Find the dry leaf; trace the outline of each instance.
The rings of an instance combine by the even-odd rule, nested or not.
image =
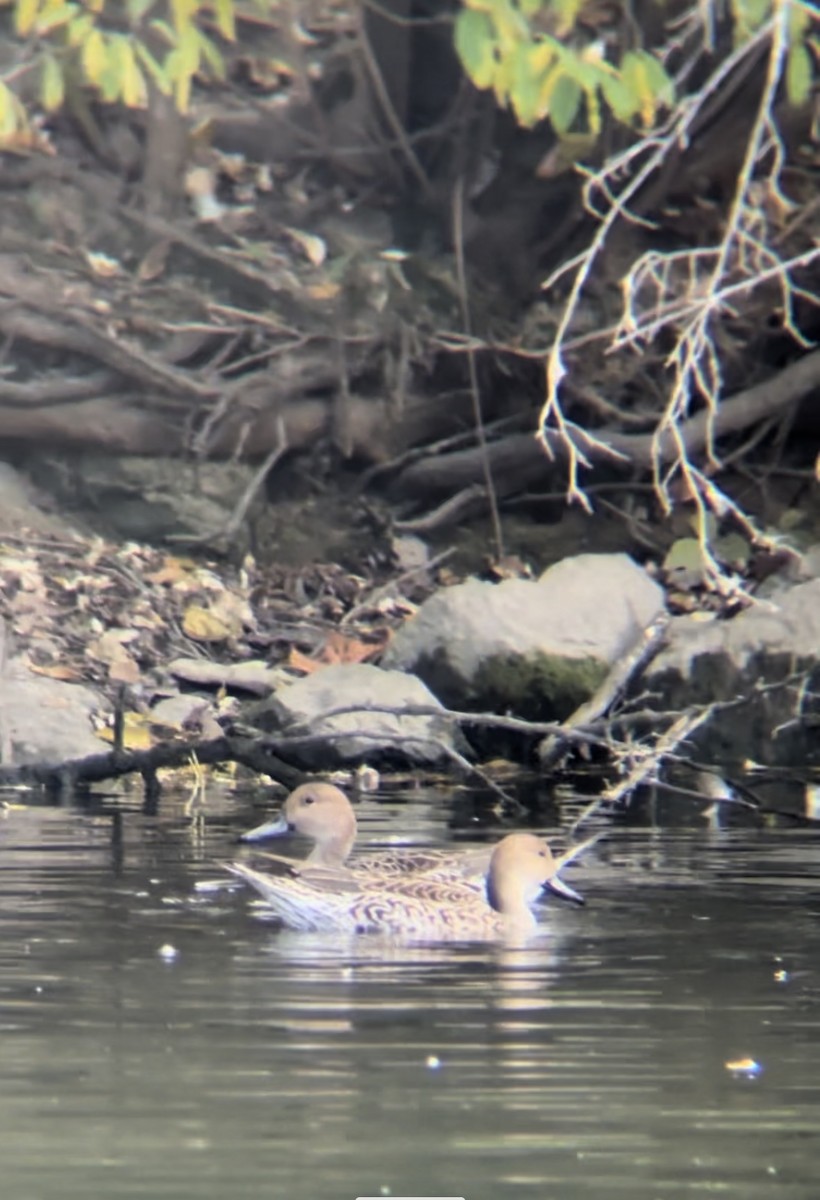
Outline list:
[[[147,750],[151,748],[153,743],[150,728],[150,716],[135,712],[126,712],[123,719],[123,745],[126,750]],[[112,745],[114,740],[113,729],[107,726],[96,731],[96,736]]]
[[[117,260],[103,253],[87,251],[85,255],[86,259],[94,274],[101,278],[112,278],[121,275],[123,272],[122,264]]]
[[[136,274],[139,282],[151,282],[160,277],[165,271],[172,244],[169,239],[163,239],[152,245],[139,264]]]
[[[301,248],[312,265],[320,267],[327,257],[327,246],[323,239],[317,235],[311,234],[292,227],[286,227],[286,232]]]
[[[226,640],[230,635],[230,631],[222,621],[209,610],[199,605],[190,605],[185,611],[183,619],[183,629],[186,635],[193,640],[207,642],[217,642]]]
[[[120,656],[113,659],[109,665],[108,676],[111,681],[132,684],[140,683],[141,675],[139,667],[135,660],[125,652]]]
[[[321,669],[325,664],[315,659],[310,658],[294,647],[291,647],[287,660],[287,664],[290,668],[304,672],[306,674],[311,674]]]
[[[312,284],[303,289],[308,298],[316,300],[331,300],[337,298],[341,291],[341,285],[337,283],[328,280],[320,283]]]
[[[83,679],[82,673],[75,668],[66,664],[57,663],[48,665],[39,665],[29,662],[29,669],[35,674],[62,681],[73,682],[79,681]]]
[[[328,665],[364,663],[382,652],[383,644],[366,643],[357,638],[345,635],[337,631],[332,630],[316,657],[308,657],[293,647],[288,655],[287,666],[311,674]]]

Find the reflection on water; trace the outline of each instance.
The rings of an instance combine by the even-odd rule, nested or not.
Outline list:
[[[357,1196],[464,1196],[468,1200],[631,1197],[653,1200],[718,1193],[748,1200],[776,1197],[815,1200],[817,1129],[820,1124],[820,899],[817,888],[820,847],[814,833],[797,830],[617,829],[572,877],[590,902],[584,911],[553,903],[538,940],[522,950],[491,946],[404,946],[374,937],[353,939],[282,932],[254,917],[242,890],[197,894],[193,886],[233,852],[232,838],[255,818],[224,797],[196,824],[171,802],[153,819],[137,813],[29,808],[0,821],[0,1083],[3,1195],[11,1200],[142,1197],[184,1200],[266,1196],[296,1200],[350,1200]],[[431,797],[395,808],[367,802],[360,811],[363,840],[395,834],[397,818],[416,840],[445,841],[444,799]],[[731,1073],[723,1064],[749,1056],[764,1066],[757,1080]]]

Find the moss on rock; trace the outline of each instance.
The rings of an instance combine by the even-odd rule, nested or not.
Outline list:
[[[539,652],[528,656],[516,655],[492,656],[482,663],[472,683],[471,698],[476,708],[495,710],[511,710],[517,715],[530,720],[563,720],[592,695],[609,672],[607,664],[593,657],[572,658]]]

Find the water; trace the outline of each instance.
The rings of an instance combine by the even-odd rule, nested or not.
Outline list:
[[[714,831],[697,821],[675,829],[618,828],[569,878],[589,899],[585,910],[554,903],[547,912],[544,936],[526,950],[474,945],[434,947],[284,933],[254,917],[242,891],[199,894],[193,887],[236,851],[232,838],[262,814],[225,795],[192,818],[181,801],[164,801],[159,817],[146,817],[136,808],[11,810],[0,823],[0,1121],[3,1200],[144,1197],[183,1200],[268,1196],[293,1200],[350,1200],[358,1196],[462,1196],[470,1200],[674,1199],[701,1195],[816,1200],[817,1131],[820,1126],[820,843],[812,831],[789,829]],[[417,841],[447,842],[446,799],[427,796],[398,805],[366,801],[360,808],[362,840],[378,846],[400,826]],[[748,1058],[760,1064],[760,1073],[725,1066]]]

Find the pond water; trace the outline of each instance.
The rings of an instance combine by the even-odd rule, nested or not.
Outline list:
[[[702,1195],[817,1200],[820,1114],[820,840],[813,830],[786,828],[713,829],[699,819],[665,829],[617,826],[567,878],[588,897],[584,910],[554,902],[545,910],[543,934],[524,950],[482,945],[404,946],[371,936],[348,940],[282,932],[254,915],[244,891],[197,892],[197,882],[218,877],[217,863],[236,854],[235,835],[261,818],[259,803],[219,794],[192,818],[181,800],[166,799],[153,817],[126,803],[11,809],[0,823],[0,1121],[3,1200],[144,1197],[185,1200],[267,1196],[303,1200],[433,1196],[478,1200],[673,1199]],[[420,792],[411,799],[361,802],[361,842],[379,847],[400,831],[411,841],[445,845],[452,837],[447,796]],[[729,1069],[747,1058],[760,1067]]]

